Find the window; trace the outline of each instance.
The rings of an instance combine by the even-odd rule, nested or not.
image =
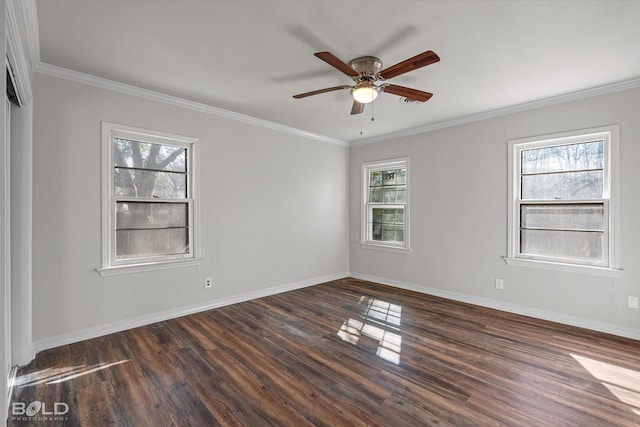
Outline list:
[[[404,251],[409,251],[409,237],[408,232],[409,218],[408,214],[409,160],[406,158],[387,161],[363,164],[363,195],[362,244],[366,246]]]
[[[196,183],[194,171],[197,139],[189,138],[103,122],[103,267],[100,272],[109,274],[109,269],[146,266],[156,268],[162,264],[173,265],[177,262],[196,259],[196,200],[195,193]]]
[[[512,181],[510,211],[510,257],[514,258],[592,267],[616,268],[616,201],[615,197],[618,133],[617,127],[608,127],[566,134],[523,140],[510,141]]]

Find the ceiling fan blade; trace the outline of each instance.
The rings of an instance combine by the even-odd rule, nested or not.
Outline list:
[[[354,100],[351,111],[351,115],[361,114],[364,110],[364,104],[358,102]]]
[[[334,55],[329,52],[318,52],[314,54],[314,55],[345,74],[352,77],[358,77],[359,73],[352,68]]]
[[[345,85],[340,85],[342,86],[337,86],[313,91],[299,94],[293,96],[293,98],[298,99],[306,97],[324,93],[338,90],[347,89],[351,88],[351,86]]]
[[[429,50],[399,63],[385,69],[378,74],[385,79],[389,79],[408,72],[434,63],[440,61],[440,59],[437,54]]]
[[[424,102],[430,99],[434,95],[431,93],[422,91],[406,87],[390,84],[383,87],[383,91],[387,93],[393,94],[411,99],[420,102]]]

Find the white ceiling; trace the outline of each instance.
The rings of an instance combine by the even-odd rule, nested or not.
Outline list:
[[[120,82],[300,129],[309,132],[351,142],[450,122],[524,104],[599,87],[640,82],[640,1],[329,1],[85,0],[36,0],[41,64],[48,64]],[[384,93],[360,115],[350,116],[351,98],[346,90],[295,100],[293,94],[350,83],[350,79],[314,56],[314,52],[329,50],[345,62],[362,55],[379,56],[387,67],[426,50],[434,50],[441,58],[440,62],[394,78],[389,82],[435,93],[430,101],[420,104],[401,103],[399,97]]]

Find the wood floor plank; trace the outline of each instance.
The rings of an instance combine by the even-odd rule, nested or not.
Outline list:
[[[77,402],[80,421],[81,425],[92,425],[119,426],[125,427],[131,426],[118,395],[110,382],[104,381],[87,384],[77,390]]]
[[[11,401],[19,405],[39,401],[51,408],[56,401],[70,406],[62,421],[9,420],[9,425],[84,426],[433,426],[640,426],[640,342],[619,337],[494,310],[346,277],[332,282],[215,309],[41,352],[32,363],[19,369]]]

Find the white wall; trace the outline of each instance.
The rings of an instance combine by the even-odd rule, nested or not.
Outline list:
[[[32,296],[31,292],[32,258],[32,137],[32,104],[20,107],[12,103],[11,108],[11,256],[11,290],[12,364],[17,365],[23,365],[29,362],[34,356],[32,345]]]
[[[36,349],[41,349],[198,308],[344,276],[348,270],[348,148],[305,138],[41,74],[34,74],[33,276],[33,332]],[[199,266],[107,277],[101,277],[95,270],[100,264],[101,197],[100,192],[100,124],[102,120],[200,138],[202,173],[202,254],[205,260]],[[214,288],[205,291],[202,279],[213,276]]]
[[[635,188],[640,176],[635,159],[640,158],[640,123],[635,116],[640,109],[640,89],[607,95],[349,149],[269,129],[36,73],[34,77],[33,334],[37,350],[186,312],[340,277],[350,270],[353,275],[481,304],[640,338],[640,311],[626,308],[627,295],[640,295],[640,268],[635,260],[640,253],[639,225],[635,219],[640,197]],[[621,126],[621,266],[626,272],[618,279],[509,266],[502,259],[507,250],[507,139],[615,124]],[[101,278],[95,270],[100,264],[100,124],[102,120],[197,137],[202,140],[202,236],[204,261],[201,266]],[[411,235],[413,252],[407,255],[360,248],[360,163],[404,156],[411,157]],[[205,291],[202,281],[212,275],[215,288]],[[494,278],[504,278],[505,290],[495,290]]]
[[[640,169],[637,164],[640,157],[640,90],[635,89],[406,137],[352,148],[350,164],[350,269],[352,274],[422,291],[532,315],[640,338],[640,310],[627,309],[627,295],[640,295],[640,222],[637,215],[640,210]],[[626,272],[617,279],[580,274],[507,266],[501,257],[507,256],[507,140],[612,124],[620,123],[621,135],[620,193],[621,229],[621,266]],[[412,253],[407,255],[369,250],[360,247],[360,164],[365,162],[409,155],[411,168],[410,203]],[[495,278],[504,278],[504,291],[495,290]]]

